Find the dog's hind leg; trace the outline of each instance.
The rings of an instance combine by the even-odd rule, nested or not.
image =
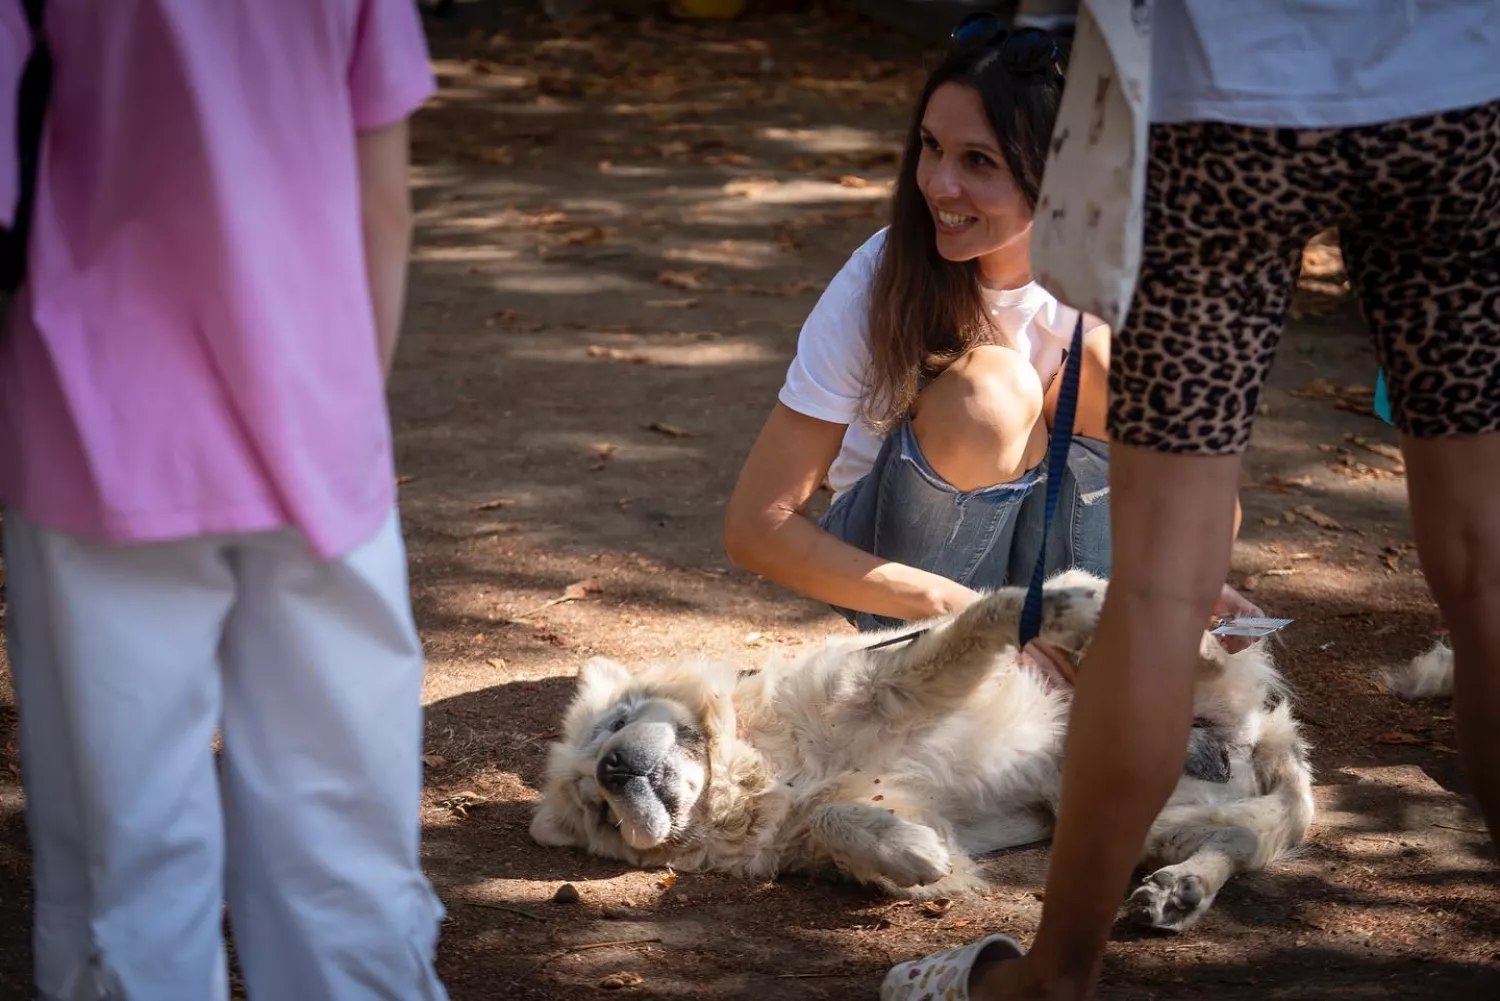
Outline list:
[[[1134,917],[1160,930],[1183,931],[1208,912],[1218,892],[1237,873],[1260,869],[1302,837],[1300,830],[1293,830],[1283,796],[1271,795],[1220,806],[1184,806],[1167,808],[1154,824],[1143,856],[1168,864],[1149,875],[1130,897],[1127,906]]]

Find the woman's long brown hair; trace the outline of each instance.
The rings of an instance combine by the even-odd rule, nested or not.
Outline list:
[[[1023,76],[1011,74],[995,46],[978,51],[950,53],[933,72],[918,100],[906,142],[893,198],[891,221],[877,266],[869,301],[868,325],[872,366],[862,416],[874,428],[886,434],[905,418],[925,378],[935,375],[968,349],[986,340],[991,328],[980,282],[977,261],[948,262],[937,253],[934,221],[915,178],[923,147],[921,125],[929,99],[940,86],[950,82],[970,87],[978,93],[1009,170],[1030,207],[1034,210],[1062,87],[1061,74],[1051,69]]]

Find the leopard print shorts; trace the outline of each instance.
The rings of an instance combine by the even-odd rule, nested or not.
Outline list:
[[[1241,453],[1248,443],[1262,385],[1272,364],[1307,240],[1325,228],[1337,226],[1346,266],[1388,381],[1394,423],[1418,439],[1500,431],[1500,102],[1426,117],[1345,129],[1292,130],[1207,122],[1155,125],[1151,129],[1141,270],[1129,315],[1115,335],[1110,376],[1110,432],[1121,443],[1167,452],[1208,455]]]

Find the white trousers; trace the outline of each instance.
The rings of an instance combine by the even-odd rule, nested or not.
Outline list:
[[[338,561],[319,561],[292,530],[129,546],[106,545],[42,528],[7,510],[3,530],[9,595],[8,643],[17,692],[23,778],[34,858],[36,979],[42,1001],[211,1001],[227,997],[222,928],[224,899],[248,991],[256,1001],[446,1001],[432,963],[443,912],[419,861],[423,658],[409,603],[405,552],[395,511],[373,538]],[[211,741],[221,727],[224,751],[217,767]]]

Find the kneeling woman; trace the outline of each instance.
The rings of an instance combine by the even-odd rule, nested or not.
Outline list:
[[[1029,231],[1063,80],[1057,50],[1048,35],[1035,33],[950,54],[930,78],[918,106],[899,172],[891,223],[859,247],[833,280],[807,320],[777,402],[747,460],[726,511],[725,547],[736,564],[840,608],[861,630],[956,611],[985,589],[1028,582],[1042,546],[1045,468],[1063,363],[1078,314],[1031,280]],[[1048,574],[1074,566],[1107,576],[1110,554],[1105,417],[1109,329],[1086,316],[1080,390],[1066,477],[1046,547]],[[835,496],[817,525],[802,513],[825,477]]]

